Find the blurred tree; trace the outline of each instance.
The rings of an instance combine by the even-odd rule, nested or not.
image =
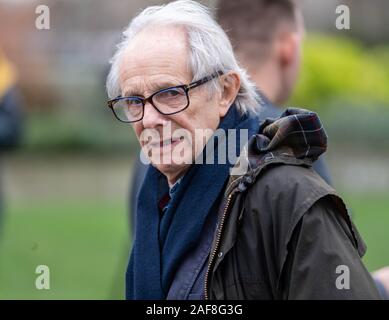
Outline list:
[[[389,105],[389,47],[382,46],[372,50],[355,41],[348,38],[333,37],[317,34],[313,35],[309,34],[307,38],[304,49],[303,67],[297,88],[291,100],[291,104],[302,107],[306,106],[318,110],[322,110],[334,100],[348,101],[351,105],[365,103],[366,108],[370,108],[375,105]]]

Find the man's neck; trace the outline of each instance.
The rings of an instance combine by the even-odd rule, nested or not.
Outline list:
[[[184,171],[177,174],[171,175],[166,176],[169,187],[170,190],[175,184],[178,181],[184,176],[187,170]]]
[[[254,82],[258,88],[266,97],[272,103],[277,105],[279,102],[280,91],[280,87],[277,81],[277,76],[270,74],[272,73],[266,73],[258,72],[254,74],[253,73],[252,78]]]
[[[256,62],[249,63],[245,66],[250,77],[257,87],[267,98],[271,103],[277,106],[282,105],[284,102],[285,88],[283,88],[283,83],[281,73],[276,64],[271,60],[265,61],[260,64]],[[246,56],[242,55],[242,59]]]

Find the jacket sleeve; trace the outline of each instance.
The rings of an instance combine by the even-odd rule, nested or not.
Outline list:
[[[363,253],[358,248],[358,243],[364,245],[355,228],[355,233],[346,220],[340,213],[331,197],[324,197],[315,203],[301,218],[294,231],[288,246],[288,253],[284,278],[285,286],[281,295],[286,299],[381,299],[373,280],[363,264],[360,257]]]
[[[20,140],[21,135],[22,131],[22,118],[21,103],[21,99],[19,95],[15,89],[10,89],[2,98],[0,102],[0,152],[11,148],[17,146]]]

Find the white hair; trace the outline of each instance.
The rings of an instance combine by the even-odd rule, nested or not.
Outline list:
[[[188,63],[193,75],[193,81],[198,80],[204,77],[220,71],[226,73],[233,70],[239,74],[241,81],[241,85],[236,98],[235,103],[238,109],[243,113],[250,111],[257,111],[260,103],[260,98],[256,92],[256,87],[250,80],[245,70],[239,66],[233,52],[231,44],[226,34],[220,26],[215,20],[208,8],[194,1],[188,0],[178,0],[162,6],[151,6],[145,9],[132,20],[129,25],[124,31],[122,37],[122,41],[118,44],[116,52],[111,60],[111,69],[107,79],[107,92],[110,99],[116,98],[121,95],[121,91],[119,83],[119,67],[122,56],[129,43],[143,29],[151,25],[165,25],[182,26],[187,33],[190,52],[190,55]],[[212,90],[220,90],[220,83],[216,77],[210,83],[208,87]]]

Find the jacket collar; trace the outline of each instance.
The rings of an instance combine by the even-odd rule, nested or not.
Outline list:
[[[235,191],[242,192],[255,181],[260,172],[267,166],[277,164],[285,164],[310,166],[320,155],[326,151],[327,145],[327,136],[319,118],[317,114],[308,110],[293,108],[287,108],[278,119],[273,119],[269,118],[262,122],[259,128],[259,132],[251,137],[246,145],[243,149],[237,162],[232,170],[231,176],[226,188],[225,196]],[[239,173],[238,168],[245,168],[244,173]]]

